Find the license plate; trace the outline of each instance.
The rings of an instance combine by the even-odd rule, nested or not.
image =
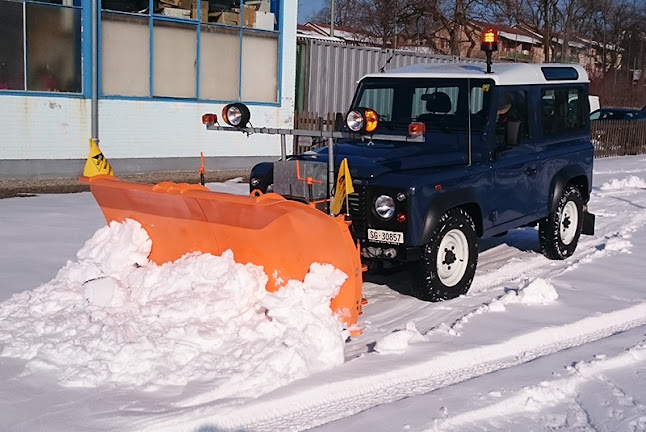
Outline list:
[[[368,238],[370,241],[383,243],[396,244],[402,244],[404,241],[404,237],[402,232],[398,232],[388,231],[382,230],[368,229]]]

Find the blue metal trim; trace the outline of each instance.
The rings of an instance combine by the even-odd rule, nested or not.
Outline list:
[[[283,57],[284,53],[283,49],[284,39],[284,0],[277,0],[276,2],[279,9],[279,14],[280,14],[278,26],[279,38],[278,68],[278,100],[277,102],[279,106],[282,106],[282,102],[283,84],[282,80],[283,68]]]
[[[148,97],[134,96],[107,95],[101,98],[105,100],[127,100],[138,101],[161,102],[174,102],[197,103],[208,103],[227,104],[233,102],[239,102],[236,100],[216,100],[206,99],[184,98],[162,97],[156,97],[152,98]],[[268,106],[277,107],[281,104],[273,102],[264,102],[242,101],[245,105],[252,106]]]
[[[239,61],[238,70],[239,76],[238,97],[238,101],[242,101],[242,83],[243,77],[242,79],[243,57],[243,23],[244,19],[243,17],[244,9],[243,11],[244,5],[244,0],[241,0],[240,7],[240,12],[239,33]]]
[[[98,55],[97,64],[97,87],[98,85],[97,94],[99,98],[102,96],[102,23],[102,10],[99,8],[97,20],[97,57]],[[89,55],[85,52],[84,54],[88,60],[83,62],[88,64],[90,71],[87,76],[90,77],[88,80],[91,84],[91,56],[92,51],[91,46],[91,39],[88,43]],[[86,4],[84,8],[84,12],[89,9],[88,13],[91,18],[91,2],[95,0],[83,0]],[[89,23],[91,30],[91,20]],[[91,93],[91,85],[90,87],[90,95]]]
[[[28,4],[33,4],[45,6],[50,6],[64,8],[75,9],[79,9],[79,10],[83,9],[83,6],[66,5],[54,3],[50,3],[41,1],[37,1],[23,0],[17,2]],[[8,0],[11,1],[13,0]]]
[[[197,0],[197,6],[196,15],[198,20],[196,34],[197,39],[196,52],[196,98],[199,99],[200,97],[200,71],[201,55],[200,51],[201,35],[202,22],[201,21],[201,1]]]
[[[148,16],[149,26],[149,96],[152,97],[154,93],[153,88],[154,83],[153,76],[153,66],[154,62],[153,53],[154,44],[153,31],[153,21],[152,16],[153,4],[153,0],[149,0],[149,12]]]
[[[196,25],[200,22],[198,21],[193,19],[187,18],[181,18],[163,15],[157,14],[154,14],[150,15],[154,20],[159,21],[173,22],[180,23]]]
[[[81,99],[87,97],[82,93],[53,92],[35,91],[13,90],[0,90],[0,96],[23,96],[43,97],[66,98]]]

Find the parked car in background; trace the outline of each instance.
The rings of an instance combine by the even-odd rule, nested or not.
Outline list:
[[[595,111],[600,109],[600,100],[599,96],[591,95],[589,95],[588,98],[590,107],[590,111],[591,113]]]
[[[625,108],[603,108],[595,111],[591,112],[590,117],[591,120],[646,120],[646,111],[642,110],[633,109]]]

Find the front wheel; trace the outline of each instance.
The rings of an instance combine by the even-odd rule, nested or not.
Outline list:
[[[580,191],[575,187],[570,185],[565,190],[558,203],[556,210],[551,213],[548,217],[540,221],[539,226],[539,236],[541,249],[544,255],[550,259],[559,260],[565,259],[573,254],[576,248],[582,231],[583,221],[583,200]]]
[[[478,257],[478,246],[475,225],[470,215],[462,209],[456,208],[448,211],[440,218],[429,243],[424,247],[420,262],[413,264],[412,272],[414,292],[418,298],[428,301],[440,301],[454,298],[466,293],[470,286],[474,276]]]

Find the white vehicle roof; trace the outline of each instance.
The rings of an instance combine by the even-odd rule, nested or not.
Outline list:
[[[369,74],[363,77],[389,78],[490,78],[498,85],[519,85],[572,83],[576,82],[583,83],[589,83],[588,74],[583,67],[577,64],[559,64],[555,63],[543,64],[513,63],[493,63],[491,67],[492,73],[486,75],[486,63],[422,63],[390,70],[384,73],[374,74]],[[546,79],[542,68],[567,68],[576,70],[579,78],[562,80]]]

